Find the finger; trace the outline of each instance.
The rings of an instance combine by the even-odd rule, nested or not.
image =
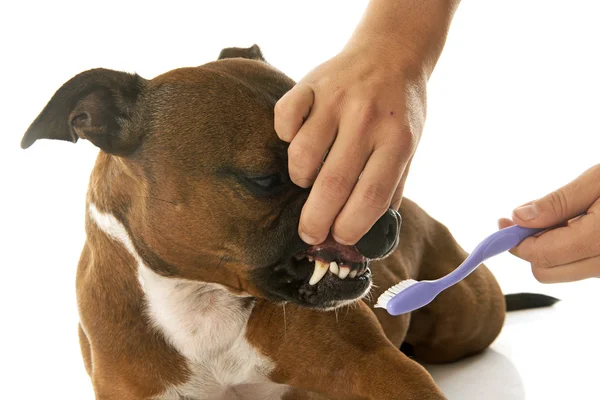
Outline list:
[[[513,215],[513,220],[519,225],[527,227],[536,227],[540,228],[552,226],[584,212],[600,197],[600,165],[596,165],[588,170],[571,182],[559,189],[540,199],[526,204],[514,210]]]
[[[276,103],[274,111],[274,128],[280,139],[287,142],[291,142],[300,129],[304,122],[308,118],[314,103],[314,92],[311,87],[300,83],[296,85],[289,91]]]
[[[503,229],[511,226],[516,225],[511,219],[505,218],[500,218],[497,223],[499,229]],[[556,228],[560,226],[567,226],[569,221],[568,221],[563,224],[558,225],[553,227]],[[540,232],[540,233],[533,235],[535,236],[539,236],[544,232]],[[573,221],[579,218],[580,217],[578,217],[570,221]]]
[[[394,194],[393,194],[391,202],[391,208],[397,211],[400,209],[401,204],[403,196],[403,192],[405,187],[406,179],[409,173],[411,164],[413,158],[411,157],[402,175],[399,183]]]
[[[339,134],[329,152],[327,158],[320,171],[302,211],[300,219],[299,232],[303,240],[310,244],[320,243],[326,238],[336,217],[350,195],[370,155],[369,146],[363,138],[368,136],[356,133],[360,129],[353,125],[347,127],[345,134]]]
[[[511,220],[506,218],[502,218],[498,220],[498,228],[501,229],[502,229],[515,225],[515,223]]]
[[[308,118],[302,126],[288,147],[288,166],[290,178],[296,185],[306,188],[310,187],[314,182],[318,174],[326,154],[336,139],[338,120],[334,112],[332,112],[331,107],[315,103],[311,112]]]
[[[498,228],[500,229],[504,229],[515,225],[515,223],[510,219],[506,218],[502,218],[498,220]],[[518,251],[518,248],[509,249],[510,253],[516,256],[519,256],[514,252]],[[537,237],[541,235],[543,233],[540,233],[533,235]],[[567,224],[566,223],[562,226],[566,226]]]
[[[342,210],[335,221],[332,232],[337,241],[344,244],[355,244],[389,208],[392,197],[400,181],[400,175],[413,151],[409,146],[403,147],[389,145],[378,147],[370,157],[360,179]]]
[[[511,226],[516,225],[511,219],[505,218],[500,218],[497,223],[499,229],[503,229]],[[576,220],[582,217],[582,215],[576,217],[575,218],[565,222],[565,223],[554,226],[554,228],[556,228],[562,226],[567,226],[569,222],[575,221]],[[539,236],[543,233],[539,233],[534,236]]]
[[[589,258],[571,263],[550,268],[541,267],[536,265],[532,265],[532,273],[537,280],[542,283],[548,283],[571,282],[596,277],[600,277],[600,256]]]
[[[570,221],[566,226],[553,229],[543,233],[538,237],[528,238],[515,248],[513,253],[519,257],[524,259],[537,266],[546,268],[571,263],[575,261],[600,255],[600,222],[595,214],[587,214],[580,218]]]

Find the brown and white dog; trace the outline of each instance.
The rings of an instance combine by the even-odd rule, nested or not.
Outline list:
[[[436,279],[459,265],[467,256],[445,227],[407,199],[400,210],[404,223],[400,232],[400,216],[390,209],[356,246],[342,246],[330,240],[319,246],[307,247],[297,235],[298,217],[309,192],[293,185],[287,175],[287,147],[273,131],[273,106],[295,83],[266,63],[256,45],[248,49],[224,49],[218,60],[199,67],[174,70],[153,79],[105,69],[90,70],[77,75],[61,87],[26,132],[21,145],[24,149],[41,138],[73,141],[86,138],[101,149],[91,177],[87,199],[86,242],[81,255],[77,277],[77,295],[80,317],[79,335],[84,360],[98,400],[181,399],[444,399],[426,370],[398,349],[404,343],[409,344],[416,358],[431,363],[450,362],[484,350],[499,334],[505,317],[505,300],[492,274],[483,266],[426,307],[410,314],[392,318],[383,310],[374,310],[372,301],[385,289],[403,279]]]

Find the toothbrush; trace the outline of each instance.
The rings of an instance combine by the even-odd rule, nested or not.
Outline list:
[[[379,296],[375,308],[385,308],[389,314],[395,316],[407,313],[423,307],[431,302],[439,293],[464,279],[486,260],[518,245],[525,239],[535,234],[549,229],[526,228],[514,225],[498,231],[484,239],[458,268],[440,279],[427,281],[405,280],[393,286]]]

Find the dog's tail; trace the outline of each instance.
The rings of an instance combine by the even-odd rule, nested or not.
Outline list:
[[[515,294],[509,294],[505,295],[506,309],[508,311],[514,311],[546,307],[550,307],[561,300],[551,296],[533,293],[517,293]]]

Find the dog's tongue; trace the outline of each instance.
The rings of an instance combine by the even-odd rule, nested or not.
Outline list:
[[[307,254],[314,256],[315,258],[322,259],[326,261],[331,261],[339,258],[351,262],[361,263],[367,259],[353,246],[343,245],[335,241],[332,235],[330,234],[325,241],[317,245],[312,246],[307,250]]]

